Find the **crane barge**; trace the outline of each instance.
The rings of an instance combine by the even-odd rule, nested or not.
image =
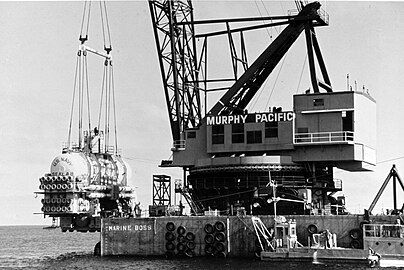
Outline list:
[[[175,184],[175,192],[181,193],[191,207],[191,216],[185,216],[179,211],[168,211],[171,204],[171,178],[166,175],[153,175],[153,200],[149,217],[125,217],[107,214],[100,220],[101,240],[100,255],[140,255],[246,257],[258,255],[276,259],[279,253],[267,253],[277,251],[286,258],[297,245],[305,245],[315,249],[331,247],[353,248],[358,250],[342,257],[357,260],[365,260],[365,248],[375,248],[382,252],[392,245],[404,255],[403,244],[396,233],[394,241],[382,237],[394,237],[385,229],[395,222],[395,216],[347,215],[344,196],[334,197],[335,193],[342,190],[342,181],[334,178],[334,167],[351,172],[372,170],[376,164],[375,153],[376,102],[367,92],[348,89],[339,91],[332,86],[320,48],[315,28],[329,25],[329,17],[318,2],[311,3],[296,1],[298,12],[289,15],[249,18],[194,20],[192,1],[148,0],[173,141],[171,160],[163,160],[160,167],[178,167],[183,169],[184,178]],[[305,38],[309,66],[311,87],[303,94],[293,94],[293,108],[285,111],[282,107],[272,106],[262,111],[247,111],[248,107],[268,78],[303,33]],[[102,135],[98,139],[99,129],[89,130],[79,137],[79,148],[69,147],[63,151],[72,156],[85,156],[89,163],[105,164],[105,169],[109,168],[106,159],[115,164],[114,177],[101,172],[101,185],[93,185],[93,173],[88,173],[85,179],[74,178],[78,182],[88,183],[77,187],[83,199],[96,197],[105,198],[104,205],[112,204],[111,209],[119,208],[117,197],[122,198],[121,203],[130,206],[132,195],[126,196],[125,165],[117,154],[109,155],[107,144],[100,148]],[[227,37],[230,54],[232,77],[226,78],[208,76],[208,41],[220,36]],[[252,63],[248,62],[244,32],[281,25],[286,26]],[[221,25],[226,29],[202,33],[196,31],[199,25]],[[220,91],[225,93],[212,105],[208,103],[208,94]],[[65,156],[55,159],[50,176],[56,176],[58,162],[67,162]],[[107,54],[95,53],[104,57],[108,66],[110,47],[104,45]],[[232,23],[253,23],[249,26],[233,27]],[[319,239],[333,235],[333,241],[325,243]],[[81,224],[79,215],[69,224]],[[273,227],[274,233],[267,231],[264,227]],[[321,252],[325,256],[332,256],[333,252]],[[86,166],[96,171],[102,167]],[[82,52],[93,51],[83,46]],[[391,177],[398,178],[394,170]],[[382,222],[391,224],[383,228]],[[261,215],[261,220],[252,216]],[[79,130],[83,127],[80,119]],[[211,86],[218,83],[222,86]]]

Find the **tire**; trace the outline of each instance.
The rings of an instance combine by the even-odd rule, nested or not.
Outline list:
[[[223,243],[219,242],[218,242],[214,244],[215,250],[218,252],[223,252],[225,251],[225,247]]]
[[[220,233],[216,233],[215,236],[215,240],[219,242],[225,242],[225,234],[222,232],[218,232]]]
[[[195,242],[191,241],[190,241],[186,243],[187,248],[191,250],[194,250],[196,246]]]
[[[173,242],[167,242],[165,246],[167,251],[174,251],[176,246],[175,246]]]
[[[214,248],[213,246],[208,244],[209,245],[206,245],[204,250],[206,254],[212,255],[214,252]]]
[[[216,231],[221,232],[223,232],[225,229],[225,224],[221,221],[217,221],[214,226]]]
[[[185,238],[189,241],[194,241],[195,239],[195,234],[191,232],[188,232],[185,237],[187,237]]]
[[[208,225],[207,223],[204,227],[204,231],[208,234],[212,234],[214,232],[214,228],[213,225],[212,225],[208,223]]]
[[[312,224],[310,224],[307,228],[308,232],[311,234],[316,234],[318,231],[318,229],[316,225]]]
[[[195,252],[193,250],[189,249],[188,248],[185,252],[185,255],[190,258],[194,257],[195,256]]]
[[[351,231],[350,229],[349,235],[352,239],[356,240],[361,238],[362,232],[360,229],[352,229]]]
[[[183,243],[178,243],[177,246],[177,250],[180,252],[184,252],[186,249],[186,245]]]
[[[172,222],[168,222],[166,225],[166,229],[169,231],[174,231],[175,229],[176,228],[174,223]]]
[[[211,234],[207,234],[204,239],[205,243],[208,244],[213,244],[214,242],[214,236]]]
[[[166,240],[169,241],[174,241],[176,238],[175,234],[173,232],[169,231],[170,232],[166,232],[165,237]]]
[[[350,244],[351,248],[358,249],[362,248],[361,247],[361,242],[358,240],[352,240]]]
[[[226,258],[226,253],[224,252],[218,252],[214,255],[218,258]]]
[[[186,231],[186,228],[183,226],[179,226],[177,229],[177,233],[180,235],[184,235]]]
[[[177,238],[177,242],[180,243],[186,243],[187,241],[184,235],[179,235]]]

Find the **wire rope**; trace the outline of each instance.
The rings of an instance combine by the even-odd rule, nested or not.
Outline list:
[[[88,121],[89,132],[91,132],[91,120],[90,103],[89,85],[88,70],[87,59],[86,55],[84,59],[85,61],[85,65],[86,87],[87,103]]]
[[[103,98],[105,86],[106,82],[105,83],[106,77],[106,66],[107,60],[105,60],[104,63],[104,67],[102,83],[101,90],[100,106],[99,108],[98,125],[98,130],[100,130],[101,120],[102,112]]]
[[[106,45],[105,31],[104,26],[105,28],[104,24],[104,20],[103,15],[102,5],[101,0],[99,3],[100,7],[101,19],[102,27],[102,31],[104,46]]]
[[[109,48],[113,47],[112,46],[112,44],[110,30],[108,16],[107,12],[106,1],[103,1],[105,10],[105,17],[107,29],[107,31],[109,42]]]
[[[112,89],[113,107],[114,124],[114,128],[115,146],[115,153],[118,154],[118,147],[117,132],[117,128],[116,113],[116,109],[115,92],[114,83],[113,70],[112,61],[111,63],[111,71]]]
[[[75,99],[77,83],[77,79],[79,60],[79,56],[77,55],[76,65],[75,70],[75,74],[74,83],[72,100],[71,109],[70,119],[69,124],[68,141],[68,147],[70,150],[71,139],[71,135],[73,119],[74,109]]]
[[[275,81],[273,87],[267,100],[266,107],[267,108],[269,108],[269,103],[276,86],[280,73],[281,72],[285,61],[287,57],[287,54],[285,54],[285,55],[282,62],[279,70],[275,79]]]
[[[85,1],[83,11],[82,21],[81,26],[80,33],[80,37],[82,37],[84,24],[85,20],[86,9],[87,5],[87,1]],[[88,31],[88,28],[87,29]]]
[[[307,56],[307,53],[306,53],[304,61],[301,72],[299,79],[298,86],[297,84],[296,94],[297,94],[300,87],[300,85],[303,73],[305,69],[307,58],[308,54]]]

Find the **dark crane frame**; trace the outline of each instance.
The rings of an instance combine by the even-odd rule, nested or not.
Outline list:
[[[192,2],[175,0],[149,0],[149,4],[166,100],[174,143],[174,151],[185,147],[185,142],[183,136],[185,130],[189,128],[197,128],[202,122],[200,91],[205,94],[205,114],[221,115],[242,113],[268,77],[303,31],[305,32],[312,88],[315,93],[319,92],[319,86],[328,92],[332,92],[331,84],[315,33],[314,27],[328,25],[328,15],[320,9],[320,3],[316,2],[298,5],[298,15],[204,20],[194,21]],[[208,79],[208,38],[221,35],[227,35],[230,49],[233,73],[233,78]],[[250,67],[248,63],[243,32],[270,27],[280,25],[288,25],[254,62]],[[195,25],[224,23],[227,30],[199,34],[195,34]],[[207,93],[222,90],[227,90],[217,103],[207,113]],[[272,22],[262,24],[231,29],[230,23],[237,22],[247,22],[268,21]],[[240,34],[240,53],[238,55],[233,37],[234,32]],[[324,82],[317,79],[315,66],[315,55],[318,62]],[[228,83],[233,83],[228,87],[208,88],[209,83]],[[199,56],[197,55],[196,38],[203,38]],[[243,73],[239,76],[240,65]]]

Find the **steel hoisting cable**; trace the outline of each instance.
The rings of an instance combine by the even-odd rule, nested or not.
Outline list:
[[[106,45],[105,31],[104,26],[104,22],[103,11],[101,0],[99,3],[100,7],[101,21],[102,27],[102,31],[104,46]]]
[[[81,26],[80,33],[80,37],[82,37],[83,32],[83,28],[85,20],[86,9],[87,5],[87,1],[85,1],[83,11],[82,21]]]
[[[276,77],[274,84],[267,101],[265,109],[266,108],[268,108],[271,97],[275,89],[279,76],[287,56],[287,52],[284,57],[281,65]]]
[[[261,18],[263,18],[263,16],[257,3],[257,1],[254,1],[255,4],[258,12]],[[267,33],[270,38],[270,39],[272,43],[272,34],[269,33],[268,27],[265,28]],[[263,23],[265,22],[263,19]],[[272,20],[271,21],[272,23]]]
[[[103,100],[104,90],[106,82],[105,83],[106,77],[106,66],[107,60],[105,60],[104,65],[104,69],[102,82],[101,91],[100,105],[99,109],[98,124],[98,130],[100,130],[101,119],[102,111]]]
[[[82,148],[81,141],[83,138],[83,127],[84,109],[84,96],[85,78],[85,63],[86,53],[87,52],[83,51],[82,58],[82,63],[81,70],[82,68],[81,79],[81,93],[80,91],[81,98],[80,107],[81,113],[80,120],[81,134],[80,132],[81,138],[81,139],[79,143]]]
[[[115,95],[114,80],[113,71],[112,60],[110,64],[111,66],[111,72],[112,90],[113,105],[114,123],[114,128],[115,146],[115,154],[118,155],[118,146],[117,133],[117,129],[116,112],[116,106]]]
[[[72,102],[71,106],[71,110],[69,126],[68,139],[68,149],[70,149],[71,139],[72,124],[73,120],[73,116],[75,100],[76,90],[77,84],[77,78],[79,62],[79,56],[77,56],[75,71],[74,85],[73,90]]]
[[[85,55],[84,61],[85,59],[85,65],[86,87],[87,103],[88,121],[89,133],[91,130],[91,123],[90,106],[90,102],[89,87],[88,70],[87,60],[87,56]]]
[[[261,87],[258,95],[253,104],[250,108],[253,109],[258,101],[262,93],[263,93],[267,83],[268,83],[269,79],[269,77],[268,77],[265,82],[263,86]],[[266,106],[266,108],[268,108],[268,104],[270,97],[271,97],[274,90],[274,88],[277,82],[277,79],[281,70],[282,70],[283,62],[282,65],[274,83],[274,86],[272,90]],[[257,3],[257,1],[254,1],[257,9],[261,18],[263,18],[263,16]],[[263,1],[261,0],[261,2],[268,16],[270,15],[268,10],[265,5]],[[273,40],[272,35],[272,33],[271,35],[266,27],[266,29],[267,33],[270,38],[271,42]],[[278,35],[279,33],[279,32],[278,28],[274,27],[277,33]],[[273,20],[270,21],[273,22]]]
[[[308,57],[307,53],[306,53],[304,61],[301,72],[298,84],[296,91],[296,95],[297,94],[300,87],[300,85],[303,73],[304,72],[307,59],[307,55]]]
[[[79,51],[79,67],[78,86],[78,116],[79,134],[79,147],[81,147],[81,141],[82,126],[81,118],[82,120],[81,113],[81,104],[82,104],[81,100],[81,96],[82,78],[82,59],[81,57],[82,51]]]
[[[91,6],[91,2],[90,0],[87,4],[87,1],[85,1],[83,11],[82,21],[81,25],[80,34],[80,41],[83,43],[87,40],[88,36],[89,26],[90,22]],[[85,35],[83,35],[83,30],[85,27]],[[87,7],[88,4],[88,9]],[[87,14],[87,19],[86,17]],[[85,25],[86,23],[86,27]]]
[[[108,146],[108,134],[107,123],[108,105],[108,76],[108,66],[106,66],[106,70],[105,77],[106,75],[105,88],[105,103],[104,128],[104,134],[105,132],[104,138],[105,150],[107,150]],[[108,65],[108,62],[107,63]]]
[[[111,39],[110,30],[108,16],[107,12],[106,1],[103,1],[105,10],[105,17],[107,29],[107,31],[109,42],[109,48],[112,48],[112,44]]]
[[[111,61],[109,61],[109,77],[108,98],[108,117],[107,121],[108,133],[108,143],[109,141],[110,130],[110,126],[111,108],[111,104],[112,80],[112,70]]]

